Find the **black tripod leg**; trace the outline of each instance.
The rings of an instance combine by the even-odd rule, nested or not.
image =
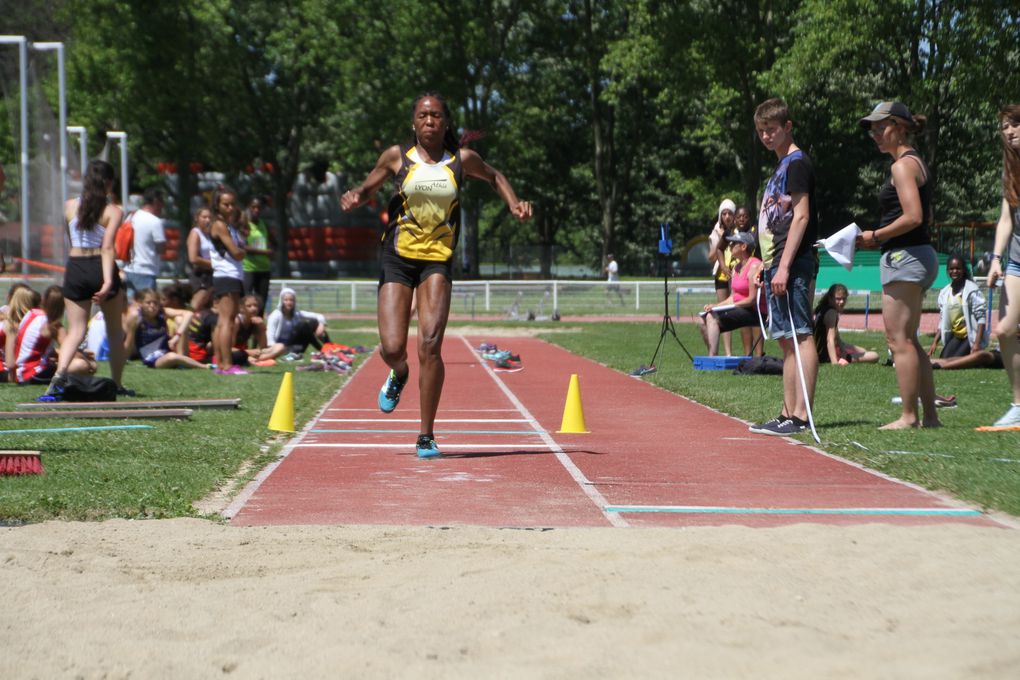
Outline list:
[[[668,323],[669,331],[680,347],[693,363],[693,357],[679,338],[676,332],[675,327],[670,317],[666,317],[664,323]]]

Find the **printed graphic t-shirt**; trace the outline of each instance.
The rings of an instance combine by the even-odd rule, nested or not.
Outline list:
[[[436,163],[429,163],[418,154],[416,147],[403,148],[402,165],[395,179],[398,190],[389,203],[390,223],[383,238],[384,246],[395,251],[399,256],[410,259],[432,261],[449,261],[456,246],[460,215],[459,194],[462,178],[462,173],[459,150],[455,155],[445,151],[443,159]]]
[[[815,200],[815,182],[813,165],[809,157],[799,148],[782,159],[765,187],[758,223],[758,238],[764,266],[768,268],[778,265],[784,252],[793,216],[792,195],[798,193],[808,194],[808,223],[796,253],[796,258],[810,253],[817,238],[818,227]]]

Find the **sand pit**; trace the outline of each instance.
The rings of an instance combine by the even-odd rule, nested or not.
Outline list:
[[[539,531],[468,528],[316,527],[235,528],[200,520],[93,523],[53,523],[0,530],[0,561],[5,579],[0,678],[207,678],[413,677],[418,678],[736,677],[773,678],[1016,678],[1020,662],[1020,531],[953,526],[906,528],[872,525],[847,528],[802,525],[765,531],[735,527],[664,530],[579,529]]]

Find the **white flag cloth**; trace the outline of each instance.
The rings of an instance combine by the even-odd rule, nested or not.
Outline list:
[[[852,270],[857,237],[863,232],[856,223],[852,223],[826,238],[818,240],[815,245],[823,247],[834,260],[840,264],[848,271]]]

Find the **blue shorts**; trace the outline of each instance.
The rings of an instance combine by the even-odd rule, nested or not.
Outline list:
[[[1008,260],[1005,268],[1003,274],[1013,276],[1020,277],[1020,262],[1017,261],[1010,258]]]
[[[811,308],[812,288],[815,275],[814,257],[799,257],[792,263],[787,284],[787,294],[780,299],[772,293],[771,283],[779,268],[775,265],[764,272],[764,283],[769,313],[769,336],[776,339],[793,338],[795,334],[799,336],[810,336],[813,332],[813,317]],[[791,328],[791,312],[794,322]]]

